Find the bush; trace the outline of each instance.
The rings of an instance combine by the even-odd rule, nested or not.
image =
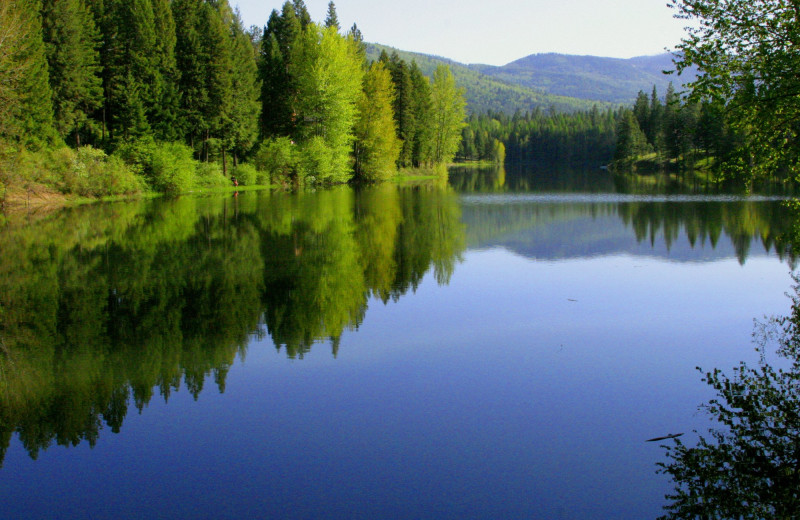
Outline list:
[[[252,164],[239,164],[234,169],[232,173],[240,185],[252,185],[259,184],[259,177],[264,178],[264,175],[261,175]]]
[[[63,193],[94,197],[141,192],[147,187],[130,167],[117,157],[108,157],[103,151],[86,145],[76,150],[67,147],[63,147],[47,151],[33,152],[23,152],[15,163],[15,182],[32,182],[54,187]]]
[[[197,164],[197,185],[208,188],[211,187],[226,187],[231,185],[231,181],[223,175],[221,165],[214,162],[201,162]]]
[[[287,137],[279,137],[262,142],[254,157],[254,161],[255,168],[268,176],[270,181],[274,183],[290,183],[297,177],[297,150],[295,144]]]
[[[149,171],[154,187],[160,191],[169,192],[183,192],[192,190],[196,186],[197,163],[193,158],[192,149],[181,143],[173,142],[171,143],[159,143],[153,148],[150,160]]]
[[[119,158],[126,163],[137,173],[141,174],[155,190],[163,192],[182,192],[191,190],[195,187],[196,167],[197,162],[193,158],[193,151],[187,146],[179,142],[157,143],[149,138],[121,144],[113,155]]]
[[[64,182],[70,192],[77,193],[83,196],[105,196],[139,192],[145,188],[144,182],[119,157],[109,157],[101,150],[86,146],[78,149],[75,155],[71,169],[65,177]]]

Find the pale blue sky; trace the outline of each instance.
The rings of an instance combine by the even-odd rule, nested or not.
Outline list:
[[[685,22],[673,19],[673,10],[667,7],[667,0],[465,0],[444,2],[427,0],[334,0],[342,28],[348,28],[357,23],[366,41],[384,44],[401,49],[446,57],[460,62],[502,65],[533,53],[552,52],[626,58],[635,56],[657,54],[675,46],[682,39]],[[229,0],[232,5],[238,5],[246,25],[264,25],[272,9],[279,9],[284,0]],[[313,20],[320,22],[325,18],[328,0],[305,0]]]

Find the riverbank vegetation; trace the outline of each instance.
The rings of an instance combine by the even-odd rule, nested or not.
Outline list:
[[[246,28],[227,0],[0,0],[0,201],[11,192],[44,190],[93,197],[149,191],[180,192],[239,183],[295,186],[383,180],[397,173],[397,167],[433,167],[453,160],[464,119],[463,92],[456,88],[451,72],[443,65],[429,79],[394,55],[368,64],[359,28],[341,31],[332,1],[324,24],[313,23],[302,0],[287,2],[271,14],[265,26]]]
[[[800,174],[800,96],[800,81],[796,73],[800,64],[797,51],[799,10],[797,4],[780,0],[752,3],[735,0],[671,0],[678,17],[694,22],[686,38],[678,47],[675,61],[677,72],[697,67],[699,75],[682,98],[669,88],[662,103],[655,92],[649,97],[641,92],[632,110],[625,111],[620,118],[615,162],[621,169],[645,165],[649,162],[656,168],[678,170],[708,169],[720,181],[727,181],[748,187],[761,183],[795,184]]]

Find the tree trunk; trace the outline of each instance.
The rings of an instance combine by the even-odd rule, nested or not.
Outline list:
[[[221,151],[222,157],[223,175],[227,177],[227,169],[226,152],[224,147],[222,147]]]

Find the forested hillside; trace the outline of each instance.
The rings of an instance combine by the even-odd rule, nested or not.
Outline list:
[[[382,51],[390,54],[395,53],[407,63],[415,62],[424,75],[431,75],[437,66],[444,64],[451,69],[459,87],[464,88],[468,111],[473,114],[492,112],[503,112],[511,115],[516,111],[527,111],[539,108],[548,109],[552,108],[559,112],[571,112],[589,110],[596,105],[600,108],[606,108],[612,104],[595,101],[596,98],[589,96],[583,99],[550,93],[540,89],[532,89],[503,79],[490,76],[469,66],[441,57],[409,52],[382,45],[370,43],[367,47],[367,59],[377,60]],[[643,88],[652,83],[645,82],[638,88]]]
[[[655,85],[663,93],[671,81],[677,87],[695,78],[695,70],[686,69],[681,76],[662,72],[675,70],[671,54],[665,54],[624,59],[589,56],[576,56],[556,54],[534,54],[500,67],[485,65],[469,65],[470,69],[507,83],[522,86],[548,94],[616,103],[630,103],[635,99],[639,91]]]

